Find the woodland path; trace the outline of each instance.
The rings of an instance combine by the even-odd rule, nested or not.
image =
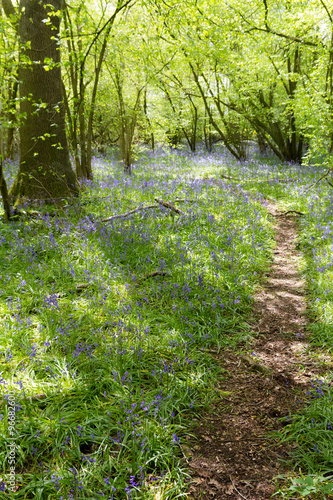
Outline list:
[[[228,373],[226,378],[220,382],[221,400],[214,402],[204,418],[198,421],[194,433],[196,440],[190,439],[188,447],[184,447],[183,452],[192,477],[188,498],[192,499],[247,500],[261,500],[270,498],[276,490],[273,479],[276,475],[288,472],[280,462],[288,456],[288,450],[269,439],[267,433],[282,427],[281,417],[286,416],[293,412],[309,388],[311,379],[318,378],[319,369],[311,359],[306,339],[305,324],[306,303],[305,298],[305,284],[297,269],[300,255],[296,249],[297,235],[297,222],[294,214],[281,215],[276,204],[269,202],[267,207],[274,220],[276,240],[273,263],[264,283],[255,298],[255,325],[253,329],[259,333],[247,354],[237,357],[233,351],[224,350],[213,356]]]

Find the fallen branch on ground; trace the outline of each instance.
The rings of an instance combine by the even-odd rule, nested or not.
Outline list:
[[[263,373],[269,374],[270,373],[269,369],[259,363],[248,355],[246,354],[244,354],[241,359],[249,365],[251,369],[256,370],[254,371],[259,371]]]
[[[283,179],[277,178],[277,179],[280,183],[284,183],[293,182],[296,180],[291,178],[287,179]],[[269,180],[276,180],[276,178],[272,179]]]
[[[149,210],[155,208],[159,208],[161,205],[176,213],[180,215],[186,215],[186,214],[177,208],[175,207],[169,202],[163,200],[155,199],[155,201],[159,204],[154,204],[142,207],[139,207],[132,210],[126,213],[122,214],[113,215],[113,216],[103,219],[99,222],[103,223],[110,222],[117,219],[121,218],[125,218],[130,216],[141,211],[144,211]],[[191,201],[189,200],[177,200],[174,202],[179,201]]]
[[[260,183],[264,183],[276,180],[276,179],[281,183],[285,183],[292,182],[295,180],[291,178],[285,179],[276,178],[259,180],[251,179],[240,179],[222,175],[221,178],[229,179],[230,180],[234,180],[240,182],[245,182]]]
[[[255,180],[251,179],[242,181],[243,182],[250,182],[259,184],[262,183],[266,183],[277,180],[280,182],[278,183],[284,183],[293,182],[296,180],[291,178],[286,179],[274,178],[269,178],[271,179]]]
[[[266,179],[261,180],[259,179],[242,179],[229,176],[220,174],[218,178],[211,177],[206,179],[202,178],[201,180],[214,180],[223,179],[235,181],[242,183],[253,183],[257,184],[266,183],[276,180],[276,178]],[[281,183],[286,183],[295,181],[296,180],[291,178],[283,179],[277,178],[277,180]]]
[[[102,223],[110,222],[111,221],[120,218],[125,218],[133,214],[138,212],[143,211],[154,208],[158,208],[160,206],[153,204],[155,205],[150,205],[143,207],[139,207],[128,212],[124,214],[120,214],[112,216],[108,218],[101,220]]]
[[[311,189],[317,185],[322,179],[326,178],[329,174],[330,173],[332,172],[332,168],[330,167],[316,182],[309,186],[309,187],[306,192],[306,193],[310,191],[310,189]]]
[[[275,215],[278,216],[284,216],[290,213],[294,213],[300,216],[305,216],[305,214],[301,212],[294,210],[289,210],[287,211],[286,211],[280,214]]]
[[[219,177],[224,179],[238,181],[238,182],[242,182],[242,180],[238,178],[233,177],[221,174]]]
[[[177,208],[172,205],[171,203],[155,198],[155,201],[166,208],[170,209],[171,210],[180,215],[186,215],[186,214]]]
[[[73,292],[77,292],[79,294],[83,292],[83,290],[87,289],[89,287],[89,283],[81,283],[77,285],[75,290],[71,291]]]

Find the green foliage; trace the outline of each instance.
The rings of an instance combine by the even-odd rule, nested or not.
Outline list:
[[[300,495],[300,498],[303,498],[311,496],[310,498],[316,499],[320,499],[324,500],[331,497],[332,492],[333,494],[333,487],[331,482],[332,476],[308,475],[299,477],[295,478],[292,478],[290,487],[280,490],[272,496],[278,495],[282,498],[294,498],[294,494]],[[282,478],[284,477],[277,476],[277,479]]]
[[[13,498],[60,498],[72,494],[76,498],[96,498],[99,492],[120,498],[143,498],[184,496],[186,475],[178,442],[186,440],[198,412],[219,394],[215,390],[215,379],[228,375],[213,360],[207,349],[237,345],[240,340],[249,341],[253,335],[247,322],[254,290],[269,261],[272,242],[271,228],[259,198],[250,197],[239,187],[226,185],[216,174],[227,171],[224,157],[190,156],[162,151],[158,155],[142,154],[134,176],[128,179],[113,161],[95,160],[95,182],[88,185],[78,204],[51,212],[45,206],[40,214],[24,214],[10,225],[2,224],[0,254],[2,264],[0,310],[2,324],[0,358],[3,393],[14,392],[16,400],[15,419],[17,490]],[[11,407],[2,403],[0,433],[1,479],[5,482],[8,471],[6,459],[10,449],[8,418]],[[113,214],[123,214],[138,206],[150,205],[157,198],[172,202],[185,213],[179,216],[161,206],[101,225],[100,220]]]
[[[63,14],[63,33],[61,39],[63,75],[67,96],[67,115],[71,149],[83,172],[89,177],[90,139],[94,139],[96,145],[107,147],[118,140],[123,161],[132,164],[131,156],[138,143],[151,141],[153,148],[156,141],[186,143],[194,151],[196,140],[203,140],[209,125],[237,158],[244,159],[247,153],[244,141],[258,139],[283,159],[301,162],[304,154],[309,162],[327,155],[326,164],[330,166],[333,140],[332,115],[333,91],[331,38],[332,20],[325,3],[319,0],[287,2],[270,2],[265,12],[264,3],[258,0],[222,2],[214,0],[209,2],[184,1],[165,4],[153,1],[129,2],[110,2],[88,6],[83,2],[74,2]],[[3,66],[7,75],[13,76],[13,69],[17,62],[15,38],[9,21],[4,20],[0,52],[7,61]],[[45,60],[45,71],[52,70],[54,62]],[[102,53],[101,72],[98,64]],[[87,167],[85,158],[87,148]]]
[[[105,40],[106,24],[122,1],[97,4],[72,3],[64,15],[61,43],[71,148],[77,164],[81,162],[91,137],[108,152],[117,141],[129,171],[135,162],[134,177],[126,178],[115,163],[96,162],[95,181],[88,184],[77,205],[30,219],[28,213],[10,226],[2,225],[0,253],[2,264],[0,315],[5,328],[0,334],[3,387],[16,390],[25,419],[18,419],[18,431],[22,437],[17,456],[23,479],[16,498],[58,498],[73,489],[75,497],[92,498],[102,489],[112,497],[114,487],[121,497],[138,496],[172,498],[183,494],[186,472],[182,469],[177,441],[183,439],[194,413],[207,403],[218,369],[205,351],[206,347],[234,346],[252,337],[246,319],[251,312],[251,296],[269,259],[272,242],[270,223],[260,203],[261,196],[275,198],[286,209],[304,212],[299,248],[303,251],[309,294],[309,308],[314,321],[309,327],[312,345],[332,353],[333,296],[332,291],[332,197],[329,185],[313,183],[332,165],[333,134],[332,21],[329,2],[301,0],[265,3],[260,0],[220,2],[170,0],[166,2],[144,1],[129,5],[116,16]],[[281,436],[288,442],[296,442],[294,461],[304,472],[281,495],[328,496],[330,485],[323,473],[331,471],[331,391],[323,385],[321,397],[310,399],[307,407],[295,415]],[[1,145],[23,118],[14,104],[20,101],[14,95],[19,47],[10,21],[0,17]],[[239,164],[216,154],[208,163],[200,155],[194,158],[165,151],[156,157],[141,153],[143,141],[168,143],[181,149],[185,142],[194,150],[198,138],[211,147],[213,131],[234,155],[244,160],[256,141],[292,163],[285,165],[272,156]],[[153,203],[155,197],[174,201],[187,214],[179,217],[161,208],[99,225],[99,219]],[[240,177],[243,187],[225,185],[220,173]],[[6,406],[2,422],[3,459],[7,450]],[[99,58],[105,48],[98,92],[94,95]],[[52,72],[54,61],[44,60],[44,71]],[[36,114],[47,105],[36,103]],[[28,396],[42,395],[30,401]]]

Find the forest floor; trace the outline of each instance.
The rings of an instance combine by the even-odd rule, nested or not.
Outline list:
[[[209,411],[197,424],[191,444],[182,451],[190,468],[193,482],[190,487],[190,498],[230,500],[235,499],[256,500],[270,498],[277,488],[273,478],[288,471],[284,463],[289,451],[286,447],[275,443],[270,435],[287,424],[280,419],[293,413],[309,390],[311,380],[318,378],[321,370],[309,353],[305,329],[306,319],[305,283],[298,270],[300,254],[297,250],[297,214],[283,214],[276,203],[268,202],[268,209],[275,221],[276,245],[273,262],[265,281],[255,296],[255,321],[253,327],[258,334],[248,352],[238,357],[232,350],[224,350],[212,355],[228,372],[228,376],[220,383],[221,401],[213,403]]]
[[[318,183],[326,168],[282,164],[269,156],[238,163],[220,151],[195,154],[165,149],[143,153],[132,177],[125,176],[116,158],[95,158],[94,179],[75,202],[60,208],[44,206],[32,211],[27,207],[9,224],[0,218],[0,384],[2,391],[0,406],[0,460],[4,465],[0,477],[0,498],[22,500],[69,499],[168,500],[178,498],[236,500],[293,499],[326,500],[333,497],[333,199],[331,184]],[[13,432],[15,439],[15,487],[8,484]],[[8,164],[7,179],[14,176],[18,164]],[[15,430],[12,422],[15,408]]]

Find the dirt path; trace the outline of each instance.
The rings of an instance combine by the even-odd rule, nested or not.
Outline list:
[[[255,298],[256,327],[259,334],[249,353],[238,358],[232,351],[223,351],[216,358],[230,375],[220,383],[221,401],[214,403],[210,413],[204,420],[200,421],[194,433],[198,439],[182,452],[189,454],[187,461],[193,480],[190,489],[189,498],[205,500],[210,499],[228,500],[233,499],[260,500],[270,498],[276,489],[272,480],[276,475],[286,472],[279,460],[287,457],[287,450],[271,443],[265,436],[270,430],[282,428],[280,418],[294,412],[300,398],[308,389],[309,381],[318,376],[318,371],[307,353],[307,344],[304,333],[306,304],[304,296],[304,283],[297,270],[299,255],[295,247],[297,236],[297,223],[294,215],[281,216],[275,204],[269,203],[268,210],[274,216],[277,242],[273,263],[266,282]]]

